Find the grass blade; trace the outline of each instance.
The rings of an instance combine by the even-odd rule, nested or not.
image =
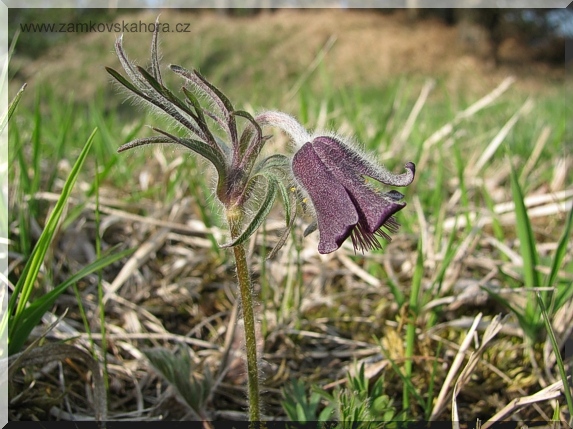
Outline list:
[[[410,319],[407,326],[405,359],[404,368],[405,372],[404,377],[410,380],[412,376],[413,357],[416,341],[416,321],[419,314],[420,306],[420,298],[421,284],[424,269],[423,264],[423,246],[421,237],[418,242],[417,258],[412,281],[412,287],[409,304]],[[416,393],[415,389],[412,390],[411,383],[404,386],[403,397],[403,409],[409,409],[410,405],[410,393]],[[420,402],[421,406],[424,403]]]
[[[88,275],[114,263],[115,262],[133,253],[134,249],[128,249],[118,253],[114,253],[112,248],[111,253],[99,259],[88,265],[64,282],[49,292],[33,302],[22,311],[19,316],[18,323],[10,322],[10,326],[9,351],[10,355],[19,351],[25,342],[32,330],[40,323],[41,319],[54,303],[58,296],[62,294],[66,289]]]
[[[399,366],[395,360],[390,357],[390,353],[384,348],[380,339],[376,339],[376,341],[379,346],[381,350],[383,355],[387,358],[391,366],[394,371],[399,377],[404,384],[404,391],[408,390],[415,398],[419,405],[423,407],[426,402],[420,394],[413,383],[412,377],[407,375],[402,372]]]
[[[573,204],[568,214],[562,236],[559,241],[548,277],[547,276],[546,286],[551,286],[555,285],[557,279],[558,273],[564,258],[567,253],[567,249],[570,242],[571,237],[570,236],[573,225]]]
[[[537,293],[537,300],[539,304],[549,339],[550,339],[563,384],[563,388],[567,403],[570,419],[568,423],[570,427],[573,426],[573,400],[567,374],[565,368],[560,352],[560,348],[557,342],[554,332],[552,328],[546,308],[540,293]]]
[[[0,122],[0,132],[1,134],[8,123],[17,107],[20,100],[27,85],[25,82],[22,86],[8,106],[8,111],[6,115],[2,119]]]
[[[536,247],[535,239],[524,201],[522,190],[518,182],[517,175],[512,165],[510,177],[511,179],[511,189],[515,207],[516,225],[516,232],[520,242],[521,254],[523,261],[523,272],[525,285],[528,287],[538,287],[542,285],[541,279],[537,267],[539,264],[539,258]]]
[[[540,273],[537,268],[539,265],[539,256],[537,251],[535,238],[525,204],[522,190],[519,184],[517,174],[512,164],[511,166],[510,177],[512,194],[515,208],[516,224],[516,232],[519,239],[521,253],[523,264],[523,271],[524,281],[526,288],[533,288],[542,286],[542,281]],[[531,338],[535,338],[540,329],[540,319],[536,302],[533,294],[528,294],[525,306],[525,313],[524,315],[528,322],[529,334]],[[543,299],[546,300],[547,294],[546,291],[543,295]]]
[[[60,196],[30,257],[16,285],[13,293],[8,304],[8,308],[1,323],[0,329],[5,329],[8,315],[13,316],[9,329],[9,343],[12,336],[12,334],[20,322],[24,311],[34,288],[34,284],[36,280],[47,251],[58,228],[59,222],[77,178],[90,150],[97,129],[94,129],[72,169],[65,183]]]

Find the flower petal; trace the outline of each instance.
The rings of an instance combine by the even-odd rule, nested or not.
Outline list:
[[[357,152],[341,142],[341,141],[333,137],[322,136],[313,139],[313,145],[320,145],[325,150],[329,147],[329,157],[341,161],[340,165],[344,165],[347,170],[354,170],[358,174],[367,176],[387,185],[403,187],[409,185],[413,181],[415,174],[415,164],[409,161],[405,166],[408,172],[398,175],[394,174],[382,167],[374,164],[369,161]],[[317,149],[317,153],[321,156],[321,152]]]
[[[315,209],[320,237],[318,251],[323,254],[332,252],[338,249],[345,239],[349,237],[353,229],[359,220],[359,216],[349,195],[344,187],[332,175],[315,151],[311,143],[305,143],[293,157],[292,166],[293,173],[295,177],[308,193]]]
[[[407,204],[397,201],[402,198],[400,193],[396,191],[385,194],[376,191],[369,186],[361,176],[368,166],[355,154],[335,139],[327,137],[319,137],[312,142],[313,148],[323,163],[334,177],[348,192],[359,214],[361,227],[364,233],[374,233],[391,218],[393,214],[402,209]]]

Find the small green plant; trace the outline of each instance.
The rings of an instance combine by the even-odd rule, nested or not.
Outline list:
[[[320,422],[328,421],[334,410],[334,405],[332,404],[325,407],[319,412],[321,403],[322,395],[317,391],[313,391],[309,394],[303,381],[299,379],[293,379],[287,386],[282,389],[284,399],[281,403],[284,410],[292,422],[305,423],[313,421]]]
[[[346,387],[336,389],[333,393],[321,392],[321,396],[327,401],[329,407],[334,408],[336,417],[339,423],[338,427],[342,429],[350,428],[371,429],[381,427],[399,418],[393,399],[384,393],[384,377],[380,377],[372,384],[365,374],[364,364],[361,364],[354,375],[348,372]]]
[[[178,350],[174,352],[170,350],[162,348],[156,348],[144,350],[143,352],[152,365],[176,390],[181,399],[187,404],[197,417],[204,422],[208,420],[205,407],[210,397],[215,381],[208,367],[201,368],[197,368],[190,358],[190,350],[185,346],[180,346]]]

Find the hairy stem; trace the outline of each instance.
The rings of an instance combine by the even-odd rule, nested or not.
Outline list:
[[[253,303],[251,278],[244,245],[240,244],[233,247],[234,254],[244,322],[245,342],[247,362],[248,386],[249,412],[249,418],[251,422],[260,422],[259,382],[254,313]],[[242,209],[236,206],[227,209],[227,217],[232,239],[234,239],[240,235],[243,215]]]

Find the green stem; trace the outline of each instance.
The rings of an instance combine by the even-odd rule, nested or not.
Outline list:
[[[251,422],[260,422],[259,381],[256,343],[255,322],[254,315],[251,278],[244,245],[240,244],[233,247],[234,254],[244,322],[245,342],[247,362],[248,387],[249,409],[249,418]],[[238,206],[227,209],[227,217],[232,239],[238,237],[241,231],[243,212]]]

